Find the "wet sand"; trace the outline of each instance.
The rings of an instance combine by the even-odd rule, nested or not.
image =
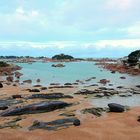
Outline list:
[[[137,118],[140,114],[140,107],[136,107],[131,109],[130,111],[122,113],[107,113],[103,115],[104,116],[98,118],[91,114],[83,114],[79,111],[81,110],[88,107],[92,107],[90,103],[89,104],[88,99],[84,98],[84,96],[78,95],[71,99],[61,99],[59,100],[64,101],[70,103],[75,103],[75,105],[64,109],[56,110],[51,112],[45,113],[22,115],[22,120],[18,122],[17,123],[23,128],[15,128],[17,129],[8,128],[0,129],[0,140],[55,140],[93,140],[91,139],[98,140],[139,140],[140,138],[140,124],[137,120]],[[36,120],[47,122],[66,117],[62,116],[59,115],[66,112],[71,112],[75,114],[77,118],[81,120],[81,125],[79,126],[71,126],[68,128],[56,131],[41,130],[37,130],[29,131],[28,128]],[[23,96],[31,95],[32,94],[27,91],[24,90],[27,88],[22,88],[18,86],[17,87],[11,86],[3,86],[5,87],[0,90],[0,98],[2,99],[6,97],[9,97],[16,94],[19,94]],[[67,94],[71,94],[78,90],[80,90],[76,88],[71,88],[73,89],[54,89],[43,91],[45,93],[61,92]],[[0,117],[0,124],[4,124],[3,123],[11,120],[17,117]],[[33,99],[35,100],[31,101],[30,100],[26,102],[20,105],[24,105],[28,103],[31,103],[41,101],[38,99]]]

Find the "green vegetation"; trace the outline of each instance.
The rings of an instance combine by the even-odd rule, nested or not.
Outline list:
[[[128,56],[128,62],[130,66],[134,66],[137,65],[138,60],[139,62],[140,56],[140,50],[135,50],[137,51],[131,52]]]
[[[73,57],[69,55],[59,54],[60,55],[56,55],[52,57],[52,59],[57,60],[70,60],[75,59]]]
[[[10,65],[5,62],[1,61],[0,62],[0,67],[6,67]]]

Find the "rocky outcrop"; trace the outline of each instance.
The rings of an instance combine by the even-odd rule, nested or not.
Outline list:
[[[62,129],[67,128],[70,126],[74,125],[75,126],[79,126],[80,124],[80,120],[76,118],[66,118],[62,119],[59,119],[54,121],[48,122],[46,122],[34,121],[32,126],[28,128],[30,129],[29,130],[41,129],[50,130],[58,130]]]
[[[54,110],[63,108],[68,106],[71,105],[65,102],[59,101],[52,101],[50,102],[44,102],[32,104],[20,107],[12,108],[9,109],[1,113],[0,112],[0,116],[13,116],[27,114],[31,114],[40,113],[54,111]]]
[[[110,112],[124,112],[125,110],[125,106],[119,104],[113,103],[109,103],[111,104],[108,104]]]
[[[66,98],[73,98],[73,97],[69,95],[65,95],[62,93],[52,93],[48,94],[34,94],[28,98],[31,99],[40,98],[43,99],[53,99]]]
[[[65,67],[65,65],[63,64],[52,64],[52,67]]]

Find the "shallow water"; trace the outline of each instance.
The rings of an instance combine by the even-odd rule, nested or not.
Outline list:
[[[117,103],[123,105],[134,107],[135,106],[140,106],[140,95],[135,95],[128,97],[121,97],[117,95],[113,95],[115,96],[108,97],[98,98],[94,98],[90,99],[90,103],[95,106],[98,107],[108,107],[106,106],[110,103]]]
[[[100,81],[100,79],[105,79],[103,78],[110,80],[110,84],[119,85],[125,85],[130,86],[135,85],[140,83],[140,76],[130,76],[126,74],[121,74],[117,73],[113,74],[109,71],[98,68],[98,66],[94,65],[94,62],[68,62],[62,63],[66,66],[62,68],[58,68],[52,67],[50,66],[55,63],[51,62],[45,63],[39,62],[37,62],[32,64],[24,63],[18,63],[16,64],[22,67],[23,67],[21,71],[20,72],[24,74],[21,78],[21,80],[33,79],[33,84],[36,84],[36,79],[41,79],[41,83],[39,84],[48,85],[51,83],[55,83],[59,82],[59,83],[63,84],[67,82],[74,82],[77,80],[81,80],[83,81],[87,79],[92,77],[96,77],[96,79],[94,79],[88,82],[85,83],[88,84],[94,84]],[[120,76],[124,76],[127,78],[124,80],[120,79]]]

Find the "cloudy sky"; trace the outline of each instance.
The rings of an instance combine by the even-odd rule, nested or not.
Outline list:
[[[0,55],[25,55],[40,56],[44,55],[49,57],[57,53],[65,53],[73,55],[76,57],[119,57],[127,55],[132,51],[140,48],[140,0],[0,0]]]

